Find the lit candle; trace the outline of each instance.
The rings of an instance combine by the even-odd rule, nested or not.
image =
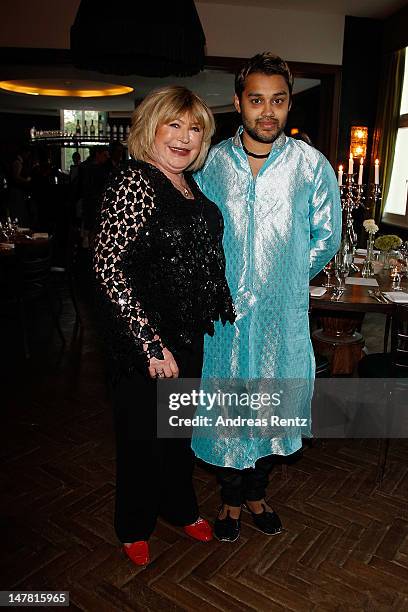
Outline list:
[[[375,175],[374,182],[377,186],[379,183],[379,161],[377,158],[375,161]]]
[[[353,156],[351,153],[350,155],[348,169],[348,174],[351,175],[353,174]]]
[[[342,186],[343,172],[343,166],[341,165],[339,165],[338,174],[338,185],[341,186]]]
[[[363,169],[364,159],[365,158],[361,157],[360,162],[358,178],[358,185],[362,185],[363,183]]]

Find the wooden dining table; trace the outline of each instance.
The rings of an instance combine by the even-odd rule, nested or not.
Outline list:
[[[361,330],[362,325],[365,314],[370,312],[381,313],[392,318],[398,304],[393,302],[381,303],[369,295],[368,290],[374,291],[378,289],[382,292],[393,291],[389,270],[381,271],[374,276],[378,283],[379,287],[360,285],[346,284],[346,290],[338,301],[332,301],[333,289],[328,289],[322,297],[310,297],[310,305],[313,317],[318,323],[318,328],[312,331],[312,341],[316,352],[327,357],[330,363],[332,375],[345,374],[349,375],[353,373],[359,360],[364,356],[363,350],[365,343]],[[312,280],[311,285],[315,286],[324,285],[326,277],[322,274]],[[401,289],[408,294],[408,282],[405,277],[401,283]],[[352,278],[361,278],[361,267],[359,273],[353,274]],[[385,330],[386,317],[383,322]]]
[[[35,238],[27,237],[32,234],[22,235],[21,234],[13,238],[12,242],[4,243],[13,245],[11,248],[0,243],[0,291],[7,291],[17,283],[20,276],[21,270],[20,268],[21,262],[27,259],[31,260],[43,257],[49,253],[52,238],[46,237]]]
[[[7,257],[15,255],[19,247],[27,247],[35,249],[43,247],[49,244],[50,238],[46,237],[33,238],[31,232],[27,234],[21,234],[14,237],[8,243],[4,243],[0,242],[0,257]]]

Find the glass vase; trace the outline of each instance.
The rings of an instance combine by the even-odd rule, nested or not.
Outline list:
[[[381,251],[381,255],[380,260],[383,264],[383,270],[389,270],[391,269],[390,260],[390,251]]]
[[[365,260],[363,265],[361,274],[365,278],[374,277],[374,268],[373,263],[374,257],[373,253],[374,247],[374,234],[369,233],[367,244],[367,252]]]

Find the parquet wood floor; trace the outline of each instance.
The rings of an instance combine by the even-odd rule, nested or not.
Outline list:
[[[378,440],[330,440],[306,450],[289,465],[286,479],[278,467],[272,474],[268,491],[270,501],[283,519],[285,530],[281,535],[269,538],[255,530],[248,515],[244,515],[240,541],[230,545],[213,542],[207,545],[194,542],[179,530],[161,521],[151,541],[152,563],[145,569],[137,569],[122,555],[112,527],[114,492],[114,453],[110,409],[106,395],[100,351],[86,300],[82,305],[85,322],[83,333],[71,337],[67,349],[58,363],[58,341],[52,337],[45,320],[35,323],[33,358],[27,363],[20,356],[15,328],[8,327],[10,347],[2,370],[1,401],[2,432],[0,480],[1,537],[0,588],[8,590],[70,590],[71,609],[103,612],[134,610],[172,612],[184,610],[261,611],[408,611],[408,441],[393,441],[386,478],[380,489],[375,482]],[[220,502],[214,475],[198,464],[195,473],[195,483],[203,516],[213,518]],[[68,337],[72,332],[73,317],[68,301],[64,306],[63,325]]]

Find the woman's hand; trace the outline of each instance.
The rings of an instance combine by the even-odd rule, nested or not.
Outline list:
[[[154,357],[149,360],[149,366],[148,370],[151,378],[177,378],[179,374],[179,370],[176,362],[171,352],[167,349],[163,348],[163,353],[164,359],[162,360],[158,359]]]

